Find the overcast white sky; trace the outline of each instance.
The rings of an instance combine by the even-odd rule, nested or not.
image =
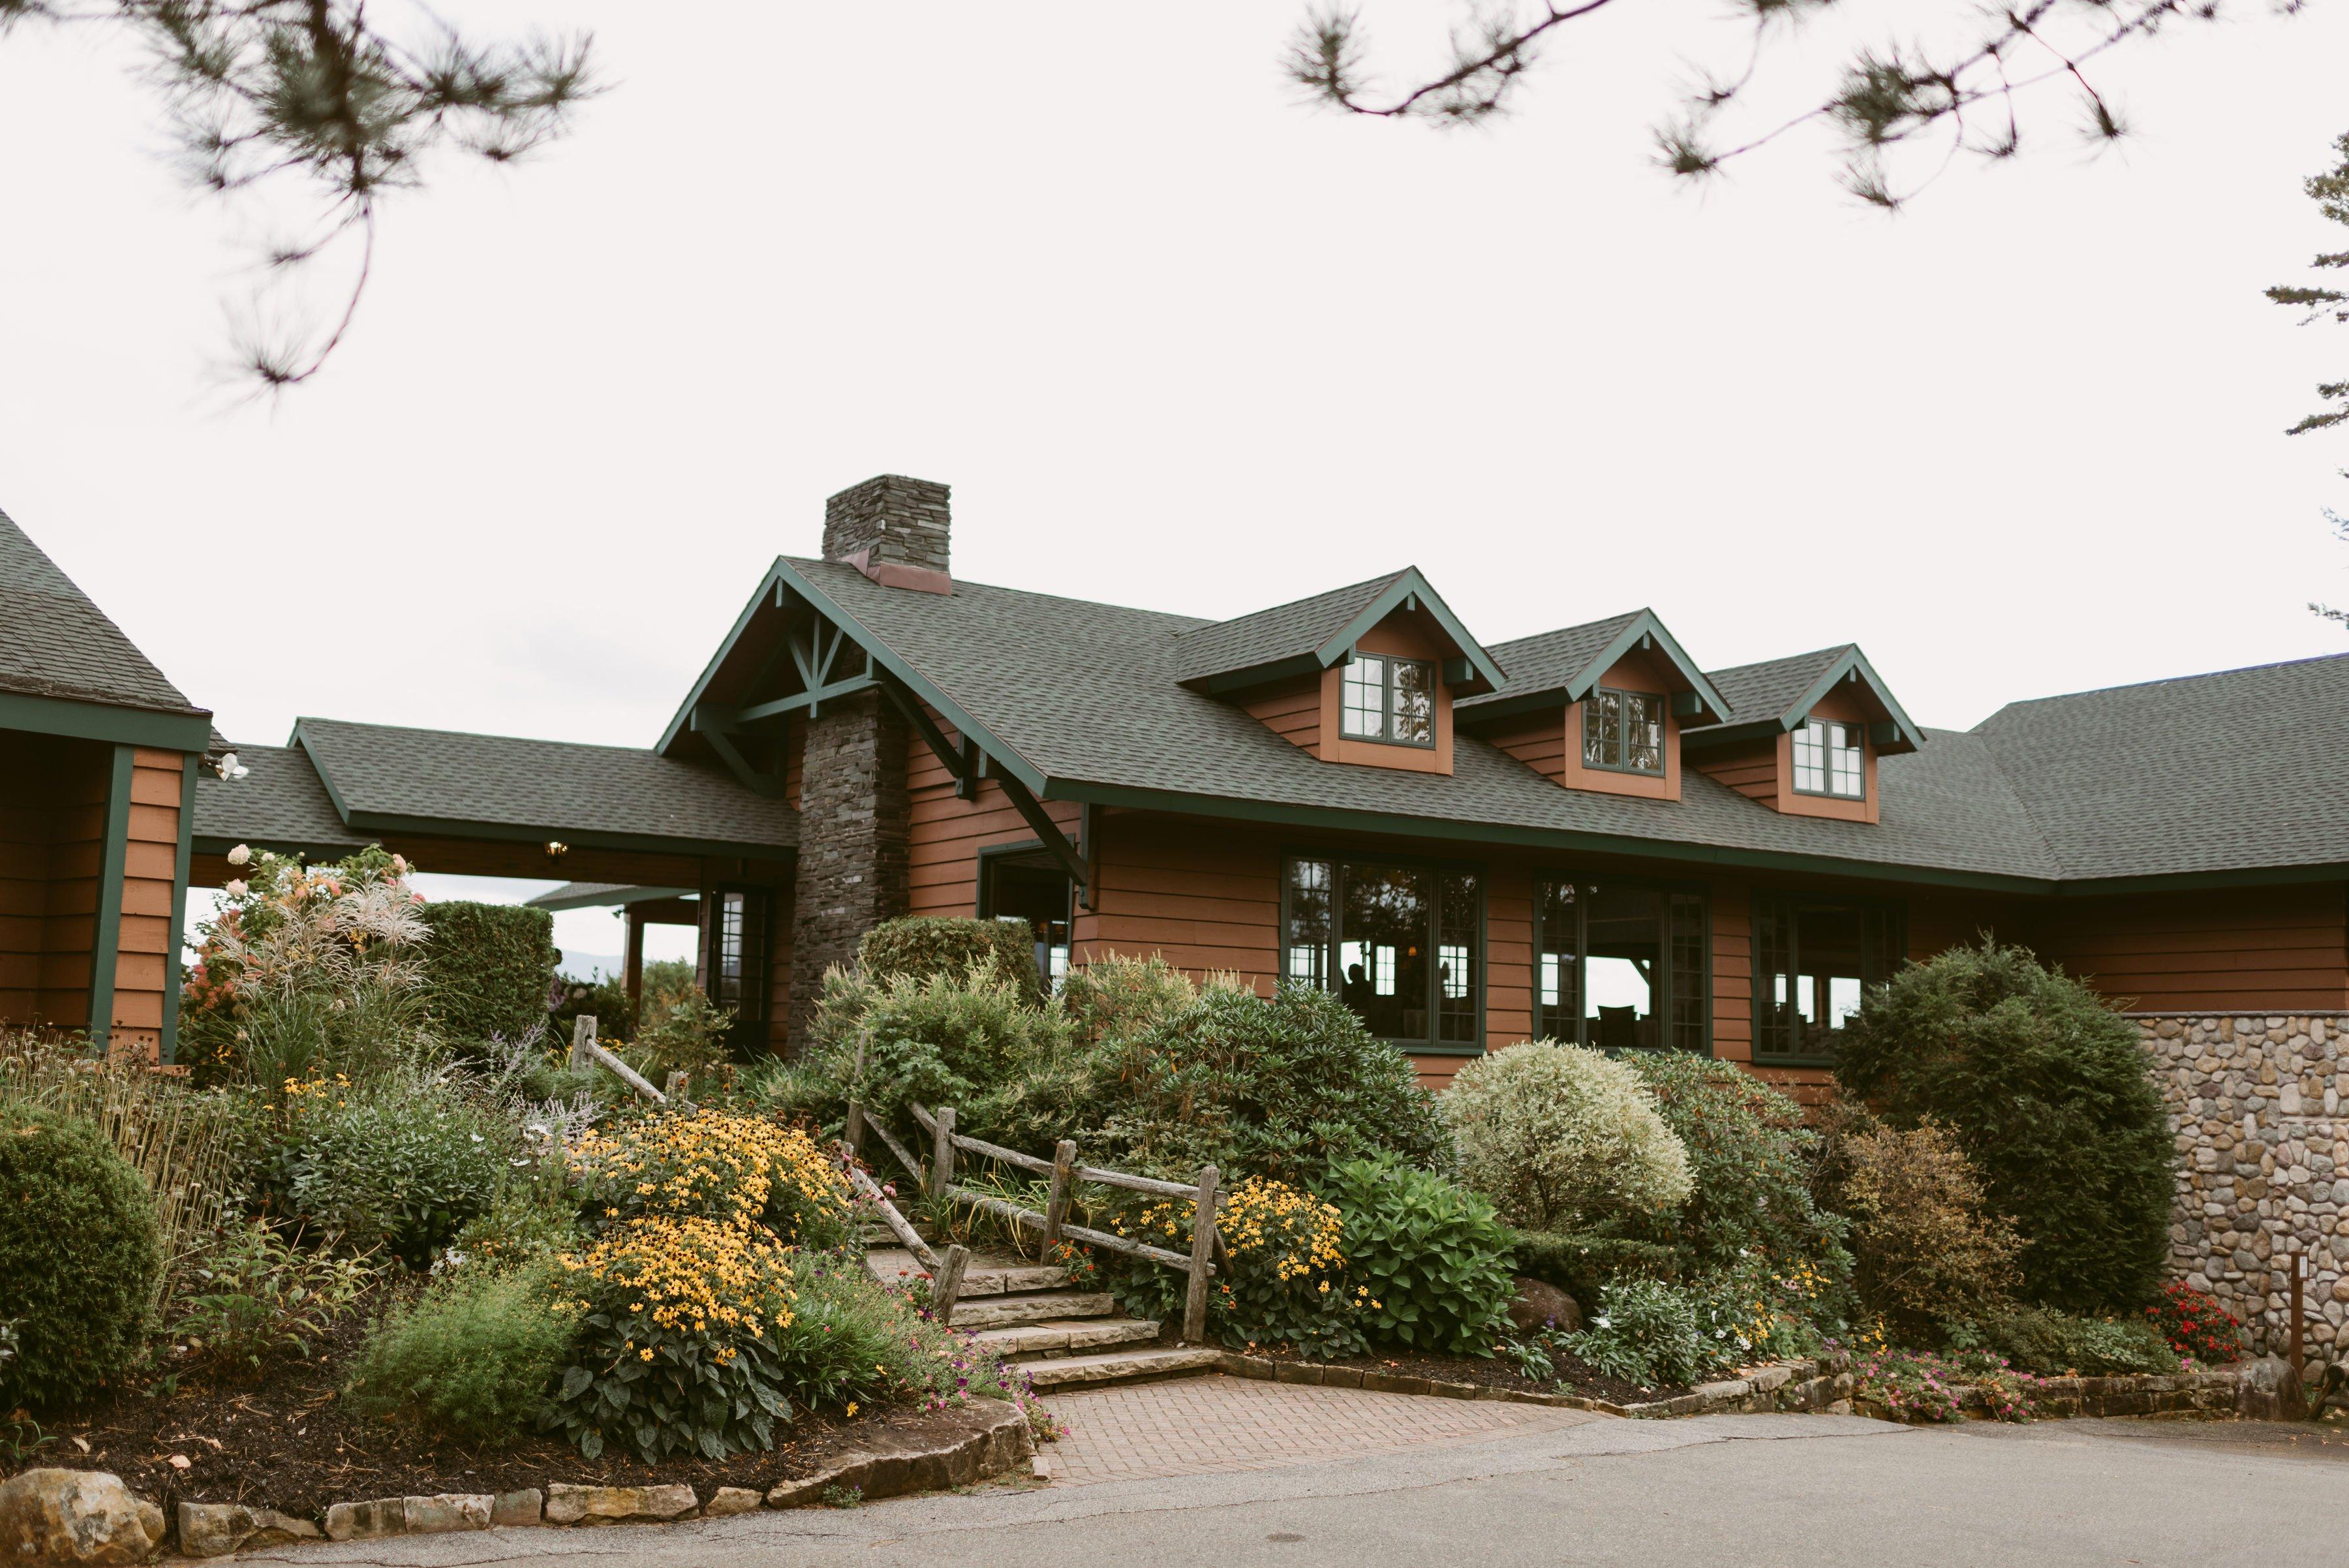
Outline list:
[[[1163,6],[1081,3],[655,6],[596,0],[455,0],[468,25],[533,19],[594,27],[612,90],[541,161],[504,173],[457,165],[388,212],[375,293],[326,375],[274,408],[230,404],[209,378],[249,232],[175,185],[130,57],[98,31],[22,30],[0,47],[0,502],[233,739],[277,743],[299,713],[644,745],[655,737],[773,555],[816,548],[824,494],[881,471],[953,483],[957,576],[1219,617],[1415,562],[1487,642],[1651,603],[1700,660],[1718,667],[1857,639],[1921,722],[1964,727],[2017,698],[2345,649],[2302,602],[2349,599],[2349,553],[2323,527],[2349,441],[2282,437],[2344,347],[2259,297],[2339,241],[2299,190],[2348,122],[2349,9],[2189,28],[2102,69],[2142,131],[2121,153],[2085,157],[2057,100],[2039,103],[2032,155],[1994,170],[1962,162],[1897,219],[1856,208],[1819,140],[1791,138],[1700,195],[1651,168],[1646,142],[1689,58],[1738,57],[1718,5],[1637,0],[1568,28],[1515,119],[1461,135],[1300,110],[1272,63],[1300,8],[1286,0]],[[1448,13],[1427,0],[1390,0],[1370,15],[1405,64]],[[1948,10],[1908,3],[1850,14],[1874,35]],[[1782,58],[1795,74],[1833,57],[1824,37]]]

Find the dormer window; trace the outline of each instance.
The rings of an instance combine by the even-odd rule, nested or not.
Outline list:
[[[1432,661],[1360,653],[1344,668],[1340,708],[1340,733],[1347,738],[1426,748],[1435,747],[1435,670]]]
[[[1862,727],[1857,724],[1811,719],[1792,735],[1795,786],[1796,793],[1857,799],[1866,797],[1866,774]]]
[[[1619,772],[1661,775],[1665,773],[1665,729],[1666,700],[1662,695],[1599,688],[1585,700],[1583,721],[1583,765]]]

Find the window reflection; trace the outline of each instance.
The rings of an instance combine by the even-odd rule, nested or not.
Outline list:
[[[1480,1041],[1482,890],[1473,872],[1366,862],[1297,859],[1288,867],[1283,974],[1288,982],[1332,988],[1374,1034],[1407,1044],[1449,1044],[1475,1048]]]

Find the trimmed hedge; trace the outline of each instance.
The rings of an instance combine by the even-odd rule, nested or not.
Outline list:
[[[140,1358],[154,1289],[164,1263],[153,1203],[143,1178],[88,1121],[59,1112],[0,1099],[0,1317],[14,1321],[20,1345],[16,1360],[0,1367],[0,1411],[20,1403],[37,1408],[67,1406],[129,1370]]]
[[[524,906],[452,900],[425,904],[420,909],[432,933],[422,948],[426,976],[425,993],[429,1012],[441,1037],[455,1044],[486,1040],[493,1033],[511,1044],[546,1017],[556,961],[551,913]]]
[[[2042,965],[2030,951],[1985,940],[1909,966],[1866,998],[1862,1012],[1847,1023],[1837,1074],[1844,1090],[1904,1129],[1930,1116],[1949,1128],[1982,1178],[1991,1209],[2010,1218],[2026,1244],[2019,1261],[2024,1296],[2074,1312],[2133,1311],[2152,1301],[2166,1259],[2176,1156],[2160,1095],[2134,1025],[2080,981]]]
[[[1609,1281],[1630,1278],[1647,1278],[1671,1282],[1680,1277],[1680,1255],[1673,1247],[1662,1243],[1593,1234],[1512,1231],[1508,1234],[1516,1272],[1568,1291],[1587,1311],[1595,1312],[1600,1291]]]
[[[884,921],[867,930],[858,945],[857,964],[863,977],[876,985],[901,975],[922,981],[941,975],[959,983],[973,963],[990,960],[1019,988],[1021,996],[1032,1000],[1042,994],[1031,934],[1023,923],[1005,920],[935,917],[908,917]]]

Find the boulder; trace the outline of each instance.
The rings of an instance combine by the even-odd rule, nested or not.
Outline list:
[[[1521,1277],[1516,1280],[1516,1293],[1508,1308],[1509,1319],[1520,1332],[1535,1332],[1550,1324],[1562,1332],[1577,1332],[1582,1327],[1582,1314],[1578,1303],[1568,1292],[1540,1281]]]
[[[437,1494],[404,1498],[405,1532],[414,1534],[487,1530],[491,1524],[495,1498],[491,1494]]]
[[[145,1562],[160,1545],[166,1531],[161,1509],[131,1492],[116,1475],[98,1471],[43,1468],[26,1470],[0,1484],[0,1561],[66,1564],[123,1564]]]
[[[199,1558],[226,1555],[244,1548],[277,1545],[298,1540],[320,1539],[321,1528],[313,1521],[266,1509],[227,1503],[182,1502],[178,1503],[179,1551],[186,1556]]]
[[[329,1505],[325,1515],[325,1532],[328,1539],[338,1542],[380,1538],[400,1534],[406,1532],[406,1498],[391,1498]]]
[[[756,1490],[720,1486],[702,1507],[705,1517],[721,1517],[754,1511],[761,1506],[762,1494]]]
[[[537,1487],[496,1494],[492,1507],[491,1522],[493,1526],[508,1527],[538,1526],[542,1521],[543,1493]]]

